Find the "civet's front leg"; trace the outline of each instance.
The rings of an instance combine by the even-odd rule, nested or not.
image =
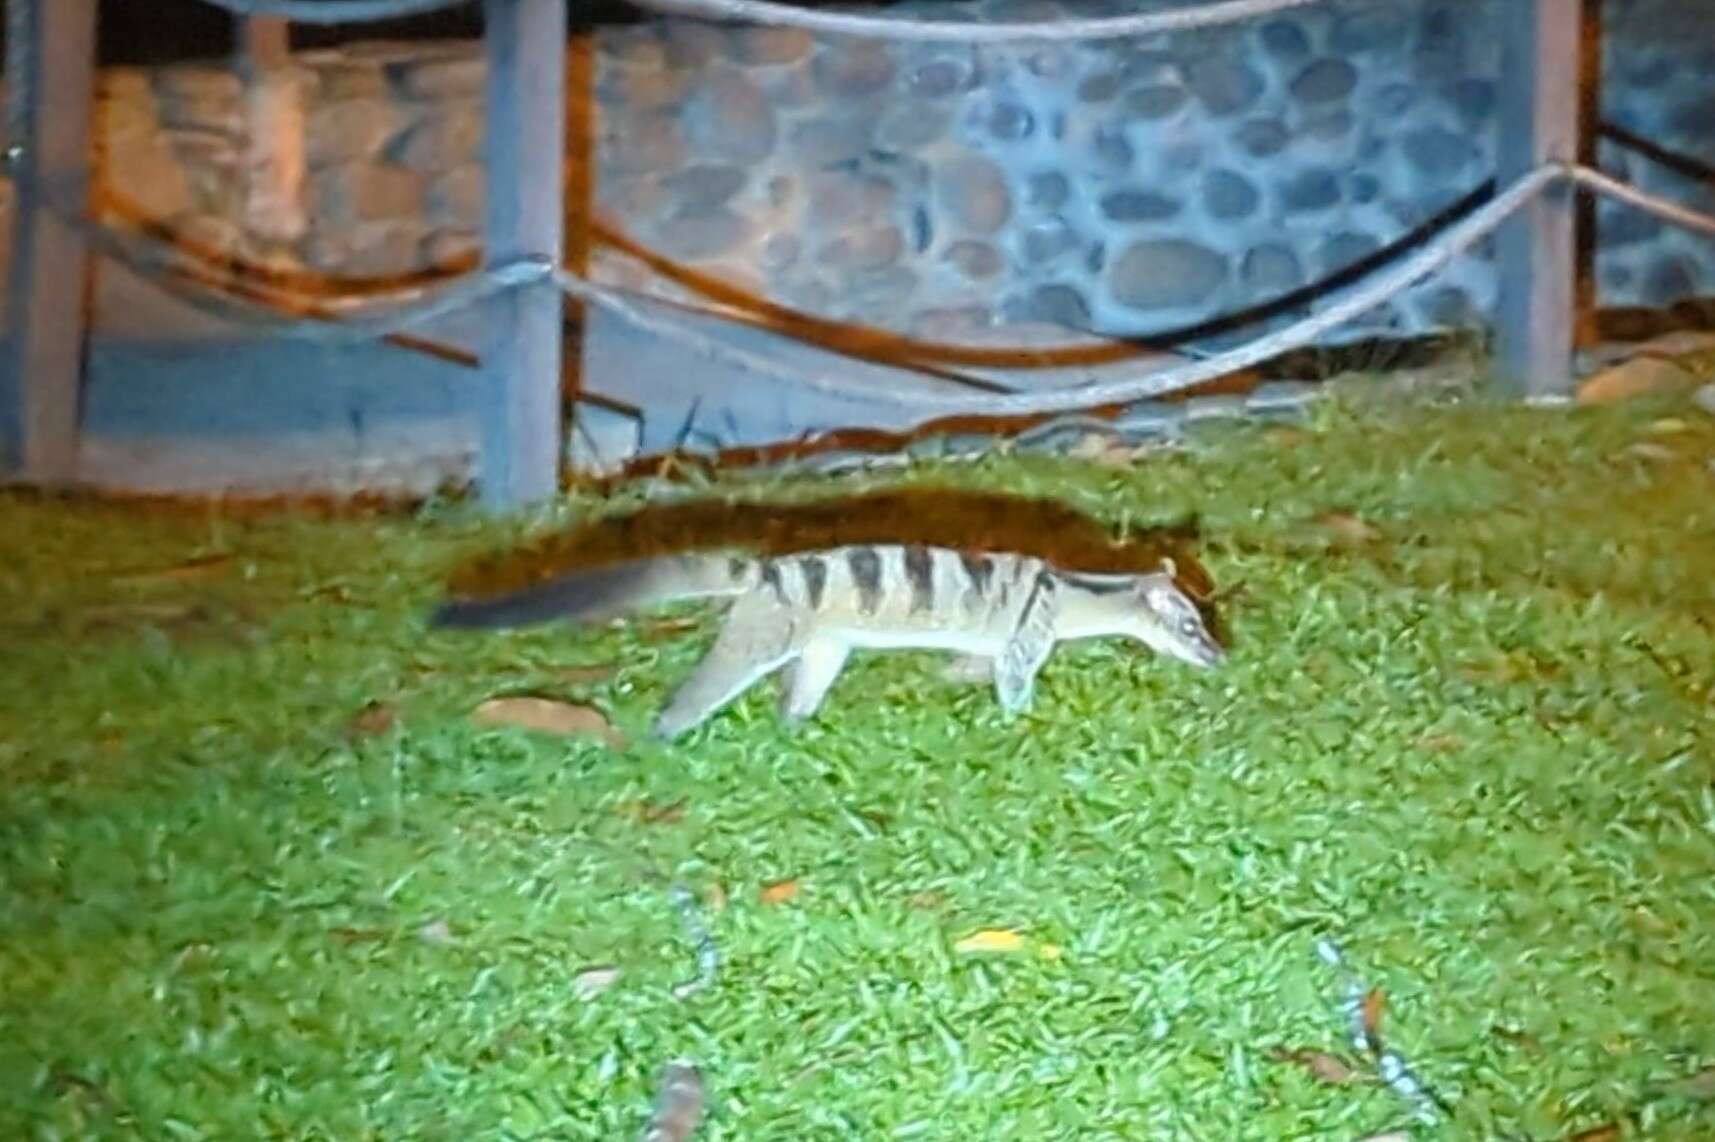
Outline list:
[[[763,678],[795,658],[794,629],[787,612],[772,601],[756,596],[741,597],[730,609],[713,645],[657,718],[655,732],[660,738],[673,738],[703,722]]]
[[[785,669],[785,691],[782,703],[782,713],[787,722],[798,723],[814,715],[824,702],[831,688],[849,659],[849,646],[834,639],[811,639]]]

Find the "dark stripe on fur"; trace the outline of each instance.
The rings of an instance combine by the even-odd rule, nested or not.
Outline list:
[[[777,602],[784,607],[788,602],[782,581],[781,569],[777,561],[770,559],[762,561],[761,568],[761,581],[770,588]]]
[[[962,565],[974,588],[979,595],[986,597],[993,572],[993,562],[988,556],[961,552],[960,556]]]
[[[933,563],[932,554],[928,548],[918,545],[909,545],[904,550],[904,568],[911,595],[910,612],[914,614],[929,612],[933,604]]]
[[[799,560],[800,568],[805,582],[809,605],[813,610],[821,607],[827,576],[827,570],[824,561],[818,556],[807,556]]]
[[[874,615],[879,608],[881,600],[881,563],[878,553],[871,547],[855,547],[848,552],[848,562],[858,595],[859,612],[865,615]]]

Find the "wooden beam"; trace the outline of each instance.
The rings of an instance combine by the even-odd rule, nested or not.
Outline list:
[[[76,478],[85,344],[91,297],[90,262],[86,239],[44,207],[49,196],[66,210],[82,213],[89,203],[91,136],[95,80],[97,0],[35,0],[25,48],[35,79],[21,139],[14,139],[16,180],[9,284],[6,389],[0,393],[0,461],[8,473],[42,486],[67,485]],[[21,76],[7,76],[9,98],[18,98]]]
[[[595,196],[597,109],[595,86],[595,30],[587,3],[575,9],[579,17],[570,37],[567,78],[566,265],[569,271],[582,277],[588,274],[593,252],[591,223]],[[564,390],[568,406],[566,459],[568,467],[579,476],[596,472],[602,466],[591,467],[588,444],[593,434],[602,435],[602,425],[612,429],[612,410],[586,401],[591,323],[607,320],[607,316],[572,298],[567,298],[568,358]]]
[[[1503,378],[1530,398],[1569,394],[1574,384],[1573,358],[1578,320],[1578,191],[1568,183],[1557,183],[1515,215],[1497,234],[1498,273],[1497,326],[1497,364]],[[1545,162],[1577,162],[1586,151],[1586,58],[1583,51],[1586,0],[1508,0],[1494,10],[1502,40],[1502,103],[1499,116],[1498,182],[1503,188]]]
[[[245,181],[244,223],[247,234],[266,243],[288,243],[300,239],[308,228],[303,196],[305,177],[305,114],[301,89],[292,59],[289,21],[273,16],[249,16],[238,20],[238,64],[244,83],[245,133],[246,154],[243,168]]]
[[[491,266],[525,256],[563,257],[567,0],[484,0],[487,67],[485,226],[485,262]],[[561,454],[563,298],[559,290],[546,283],[504,294],[492,301],[483,356],[484,386],[478,479],[483,503],[496,508],[518,507],[548,499],[558,491]]]

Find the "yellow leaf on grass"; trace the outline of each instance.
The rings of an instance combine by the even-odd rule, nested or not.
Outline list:
[[[958,953],[1013,952],[1024,947],[1024,939],[1016,931],[1005,929],[985,929],[977,932],[957,942],[954,947]]]
[[[1312,1049],[1296,1049],[1274,1048],[1268,1052],[1268,1057],[1274,1061],[1295,1065],[1320,1082],[1331,1085],[1343,1085],[1353,1082],[1358,1076],[1351,1066],[1344,1060],[1330,1053]]]
[[[761,888],[759,895],[762,902],[771,905],[783,903],[794,898],[799,892],[799,882],[795,879],[788,879],[770,883]]]
[[[623,747],[624,739],[600,711],[592,707],[532,696],[494,697],[481,703],[472,714],[473,723],[487,727],[508,727],[569,736],[596,736],[617,749]]]

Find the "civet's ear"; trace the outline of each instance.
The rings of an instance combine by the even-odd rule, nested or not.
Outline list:
[[[1161,566],[1165,574],[1171,579],[1177,579],[1177,570],[1176,563],[1171,556],[1163,556],[1161,560]]]

